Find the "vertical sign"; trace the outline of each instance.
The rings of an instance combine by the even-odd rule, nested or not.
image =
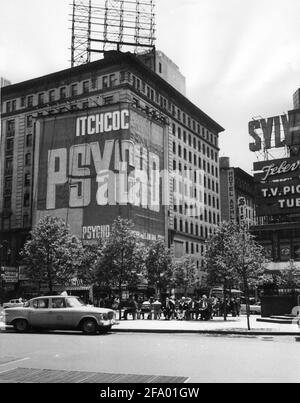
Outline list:
[[[235,184],[234,169],[229,169],[228,174],[228,192],[229,212],[229,221],[231,221],[235,222],[236,220],[236,201],[235,188]]]
[[[239,217],[239,223],[241,223],[241,224],[245,222],[247,217],[246,216],[246,201],[245,197],[239,197],[238,201]]]

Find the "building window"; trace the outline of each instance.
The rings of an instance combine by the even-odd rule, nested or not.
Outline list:
[[[12,103],[12,110],[13,112],[16,111],[16,100],[13,100]]]
[[[109,97],[104,97],[104,105],[108,105],[113,103],[114,99],[114,97],[112,96],[107,96]]]
[[[162,63],[159,63],[159,72],[161,75],[162,71]]]
[[[33,96],[28,96],[27,99],[27,107],[29,108],[33,106]]]
[[[28,214],[24,214],[23,219],[23,227],[25,227],[25,228],[30,226],[29,216]]]
[[[13,167],[13,162],[12,158],[7,158],[5,161],[5,170],[8,171],[12,171]]]
[[[13,120],[9,120],[7,123],[7,137],[13,137],[15,133],[15,121]]]
[[[4,208],[9,209],[7,208],[11,208],[11,196],[5,196],[4,199]]]
[[[31,164],[31,153],[27,153],[25,156],[25,166],[30,166]]]
[[[83,93],[85,94],[89,92],[89,81],[84,81],[83,84]]]
[[[102,79],[102,88],[105,89],[109,88],[109,76],[103,76]]]
[[[24,195],[23,204],[24,207],[29,207],[30,203],[30,195],[29,193],[25,193]]]
[[[50,90],[49,93],[49,102],[54,102],[55,100],[55,90]]]
[[[194,243],[191,243],[191,254],[194,254]]]
[[[62,87],[61,89],[60,87],[60,99],[65,99],[66,97],[66,87]]]
[[[190,243],[186,242],[186,254],[189,254],[189,244]]]
[[[12,102],[8,101],[6,103],[6,111],[7,113],[11,112],[11,103]]]
[[[28,134],[26,137],[26,147],[31,147],[32,145],[32,134]]]
[[[21,98],[20,105],[22,108],[25,107],[26,103],[26,97],[24,96],[22,97]]]
[[[73,84],[71,87],[71,96],[74,97],[78,95],[78,86],[77,84]]]
[[[12,188],[12,177],[5,177],[4,184],[5,191],[6,190],[11,190]]]
[[[25,176],[24,181],[24,185],[26,186],[30,186],[31,176],[31,174],[30,173],[26,173]]]
[[[12,151],[14,146],[14,143],[13,139],[7,139],[6,142],[6,151]]]
[[[27,124],[27,128],[33,127],[32,126],[32,115],[28,115],[26,119]]]
[[[38,96],[38,103],[39,105],[43,105],[44,103],[44,93],[40,93]]]

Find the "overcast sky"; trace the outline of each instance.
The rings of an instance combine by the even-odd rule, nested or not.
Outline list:
[[[292,95],[300,85],[300,0],[156,0],[157,48],[166,53],[180,68],[187,80],[187,95],[194,103],[226,129],[221,136],[221,155],[230,156],[232,164],[251,172],[255,155],[249,151],[248,121],[257,116],[276,116],[293,108]],[[71,35],[69,28],[70,0],[1,0],[0,17],[0,74],[15,83],[63,69],[69,67]]]

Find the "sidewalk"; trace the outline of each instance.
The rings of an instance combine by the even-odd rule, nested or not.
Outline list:
[[[257,322],[256,319],[262,317],[252,315],[250,319],[251,331],[247,330],[247,317],[243,315],[238,318],[228,317],[226,322],[224,322],[223,318],[215,318],[210,321],[183,321],[173,320],[167,321],[163,320],[120,320],[112,329],[113,332],[144,333],[187,333],[195,334],[244,335],[260,335],[283,336],[300,336],[300,327],[296,324],[281,324]],[[5,330],[5,325],[2,320],[1,309],[0,310],[0,332]]]
[[[251,330],[247,331],[247,317],[243,316],[235,318],[229,316],[226,322],[224,322],[223,318],[215,318],[210,321],[181,321],[173,320],[169,321],[161,320],[123,320],[118,322],[120,323],[111,329],[115,332],[125,332],[148,333],[182,333],[215,334],[231,334],[254,335],[280,335],[285,336],[290,335],[294,336],[295,335],[300,336],[300,329],[297,324],[282,324],[257,322],[256,319],[262,317],[252,315],[250,319]]]

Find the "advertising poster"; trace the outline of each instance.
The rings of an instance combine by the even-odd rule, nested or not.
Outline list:
[[[38,211],[52,215],[64,211],[66,218],[74,211],[79,211],[76,215],[77,225],[81,233],[75,234],[85,241],[91,241],[108,236],[113,222],[118,216],[134,220],[136,230],[149,240],[164,235],[164,208],[162,204],[162,186],[160,174],[164,167],[164,127],[136,111],[116,106],[114,107],[93,109],[88,112],[55,116],[42,120],[39,147],[37,206]]]

